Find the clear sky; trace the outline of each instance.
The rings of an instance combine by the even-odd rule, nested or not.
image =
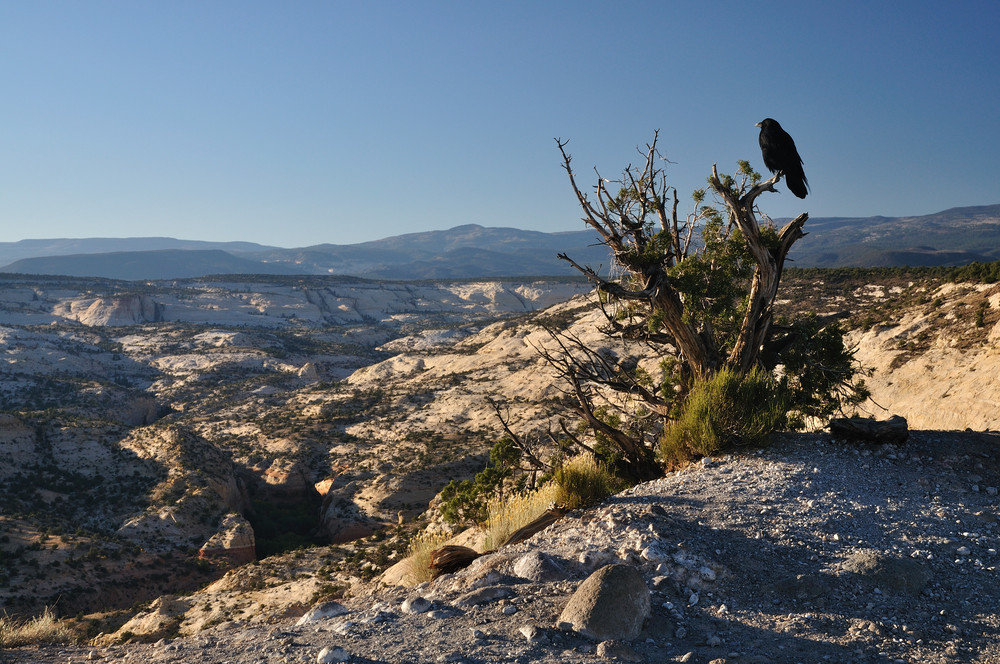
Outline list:
[[[1000,203],[1000,1],[737,2],[445,1],[94,1],[0,0],[0,242],[29,238],[169,236],[197,240],[241,240],[291,247],[330,242],[343,244],[470,223],[554,231],[583,229],[553,138],[569,139],[575,168],[589,187],[593,168],[615,177],[659,128],[670,176],[686,207],[692,189],[702,187],[713,163],[729,173],[741,157],[763,170],[754,124],[768,115],[780,121],[797,143],[813,193],[803,202],[783,190],[759,201],[770,216],[897,216],[933,213],[949,207]]]

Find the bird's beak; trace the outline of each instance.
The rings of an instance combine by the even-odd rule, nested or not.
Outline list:
[[[755,124],[755,127],[762,127],[762,126],[761,122],[759,122]]]

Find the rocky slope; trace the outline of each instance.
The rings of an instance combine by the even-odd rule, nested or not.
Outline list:
[[[125,627],[163,636],[155,644],[21,649],[5,653],[10,662],[120,661],[253,663],[302,661],[411,662],[586,662],[607,661],[789,664],[806,661],[867,662],[993,662],[1000,658],[998,555],[998,486],[1000,482],[1000,439],[994,434],[918,432],[901,447],[858,447],[817,434],[788,435],[770,449],[747,456],[713,459],[613,497],[597,508],[570,514],[527,541],[480,558],[467,570],[413,588],[358,585],[347,599],[314,605],[316,578],[268,579],[270,595],[285,595],[285,602],[248,608],[248,594],[202,591],[213,600],[192,611],[199,598],[161,598]],[[569,619],[563,611],[585,577],[612,562],[635,567],[644,583],[649,607],[638,636],[631,638]],[[232,574],[231,589],[237,576],[254,575],[253,566]]]
[[[842,281],[830,273],[828,283],[814,281],[790,283],[784,308],[812,311],[821,316],[839,317],[848,331],[847,342],[856,348],[860,364],[873,372],[867,381],[873,395],[872,403],[866,404],[867,413],[882,419],[893,413],[906,417],[912,429],[959,430],[968,428],[979,431],[1000,429],[1000,411],[996,407],[996,396],[1000,391],[1000,284],[951,283],[921,273],[880,278],[855,277]]]
[[[499,432],[487,395],[509,406],[512,425],[523,431],[554,424],[562,392],[537,356],[536,348],[550,341],[540,324],[566,329],[597,344],[596,319],[586,298],[565,301],[535,313],[530,310],[567,297],[581,284],[519,284],[381,285],[365,282],[348,287],[339,280],[196,282],[145,285],[144,292],[122,293],[114,283],[51,280],[32,285],[19,278],[0,291],[6,363],[0,377],[7,413],[0,425],[1,549],[5,562],[0,600],[12,612],[30,613],[60,598],[60,610],[69,614],[185,592],[217,578],[206,592],[156,604],[172,626],[163,633],[197,634],[204,626],[300,613],[318,599],[332,597],[397,560],[406,531],[448,479],[470,477]],[[871,380],[879,417],[900,413],[932,443],[954,444],[936,429],[998,429],[998,414],[976,400],[991,389],[1000,301],[995,287],[904,278],[889,282],[790,282],[785,308],[838,316],[850,326],[862,359],[876,370]],[[225,570],[245,560],[251,545],[259,557],[298,546],[341,541],[366,536],[357,546],[322,546]],[[132,612],[113,618],[88,617],[93,631],[117,632]],[[633,349],[619,346],[608,350],[627,360]],[[147,633],[136,624],[125,631]]]
[[[336,279],[129,284],[102,281],[8,276],[0,289],[0,387],[5,413],[0,424],[0,554],[4,561],[0,601],[10,613],[32,613],[58,600],[66,612],[121,607],[162,594],[191,589],[220,574],[226,566],[302,544],[353,539],[397,518],[396,511],[365,511],[353,498],[377,477],[379,460],[345,429],[366,410],[375,415],[382,407],[380,385],[361,390],[339,380],[358,368],[389,356],[378,344],[431,327],[426,338],[465,336],[494,320],[547,306],[579,291],[584,285],[565,281],[405,284]],[[407,500],[407,509],[416,514],[437,489],[427,469],[419,474],[424,494]],[[122,560],[133,592],[121,593],[122,577],[106,571]],[[39,585],[39,568],[50,570]]]

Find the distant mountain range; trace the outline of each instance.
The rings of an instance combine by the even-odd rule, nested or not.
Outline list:
[[[565,276],[577,273],[555,254],[565,252],[580,264],[608,267],[608,253],[592,230],[553,233],[466,225],[447,230],[414,233],[351,245],[326,244],[289,249],[244,242],[203,242],[161,238],[104,238],[32,240],[0,244],[0,272],[142,280],[198,277],[213,274],[336,274],[371,278],[408,280],[519,276]],[[789,256],[796,267],[955,265],[1000,260],[1000,205],[955,208],[918,217],[811,218],[804,227],[808,235],[797,243]]]
[[[961,265],[977,261],[986,262],[1000,260],[1000,205],[953,208],[933,214],[913,217],[810,218],[805,226],[806,236],[795,245],[790,255],[797,267],[829,267],[922,266]]]

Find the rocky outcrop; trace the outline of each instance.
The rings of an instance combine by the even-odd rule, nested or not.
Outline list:
[[[115,297],[100,297],[93,299],[75,299],[57,304],[52,313],[91,326],[118,326],[157,322],[164,320],[164,305],[145,295],[128,295]]]
[[[354,503],[336,494],[328,493],[324,498],[320,511],[318,533],[320,537],[331,544],[346,543],[371,535],[378,529],[379,524],[360,512]]]
[[[250,470],[259,480],[262,484],[266,485],[268,494],[272,496],[285,496],[292,498],[308,493],[315,493],[316,489],[312,480],[310,471],[304,462],[291,459],[275,458],[254,466]]]
[[[202,559],[224,559],[235,565],[247,563],[256,559],[254,532],[249,522],[241,515],[237,513],[229,513],[223,519],[216,533],[211,536],[200,548],[197,556]]]
[[[907,308],[889,322],[851,331],[846,338],[848,344],[857,347],[856,356],[862,366],[874,370],[866,382],[877,406],[869,406],[881,418],[894,413],[905,417],[911,429],[958,430],[969,428],[982,431],[1000,429],[1000,410],[996,406],[996,394],[1000,393],[1000,323],[985,325],[1000,307],[1000,293],[995,286],[948,283],[920,295],[935,306]],[[982,312],[984,324],[977,327],[975,312]],[[888,307],[892,301],[889,297],[882,307]]]
[[[249,494],[232,461],[223,451],[189,430],[175,426],[139,429],[121,443],[140,458],[155,460],[167,468],[166,476],[153,490],[150,503],[142,512],[131,516],[118,528],[118,534],[154,551],[166,551],[189,546],[192,540],[206,541],[217,533],[211,525],[214,519],[231,512],[244,513],[250,506]]]
[[[185,612],[191,608],[192,601],[168,595],[157,598],[152,602],[147,610],[138,614],[124,624],[116,634],[104,634],[94,639],[94,645],[101,646],[109,646],[131,635],[138,635],[145,639],[154,640],[175,634]]]

